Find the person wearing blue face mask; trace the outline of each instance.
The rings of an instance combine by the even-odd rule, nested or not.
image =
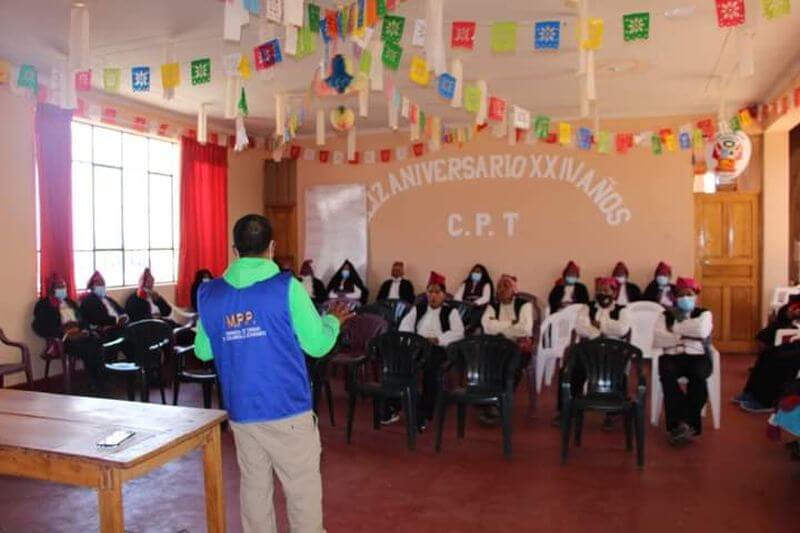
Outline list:
[[[45,285],[45,292],[34,307],[34,319],[32,325],[34,332],[41,337],[60,340],[66,353],[81,358],[90,378],[90,392],[99,393],[102,388],[104,367],[103,363],[101,342],[96,335],[89,331],[89,326],[82,316],[76,302],[69,298],[67,282],[59,274],[52,274]]]
[[[643,296],[643,300],[650,301],[661,304],[665,307],[670,308],[674,305],[676,289],[675,285],[671,283],[672,269],[670,265],[663,261],[658,264],[654,274],[654,278],[646,288]]]
[[[557,280],[554,287],[549,294],[548,301],[550,312],[554,313],[567,306],[575,303],[588,304],[590,300],[588,290],[586,286],[579,282],[580,274],[580,267],[573,261],[569,261],[562,273],[562,277]]]
[[[616,299],[616,303],[620,305],[626,305],[641,300],[642,296],[640,287],[630,281],[630,276],[628,267],[624,262],[620,261],[615,266],[612,272],[612,277],[616,280],[619,285],[619,290]]]
[[[702,433],[701,412],[708,398],[706,379],[711,375],[712,367],[710,340],[713,327],[713,317],[711,312],[697,305],[697,297],[701,290],[699,284],[692,278],[678,278],[676,285],[676,302],[674,307],[666,309],[655,325],[654,338],[654,347],[663,349],[663,353],[658,359],[658,370],[664,398],[664,406],[669,443],[675,446],[681,446]],[[688,382],[685,393],[679,383],[680,378],[686,378]]]
[[[333,300],[338,299],[340,300],[345,299],[365,305],[368,298],[368,291],[352,263],[347,258],[331,279],[327,287],[328,297]]]
[[[475,264],[471,270],[469,275],[464,280],[456,292],[453,297],[454,300],[472,304],[476,306],[483,306],[494,300],[494,286],[488,271],[484,265],[480,264]]]
[[[128,318],[123,309],[114,299],[107,295],[105,280],[99,272],[95,271],[87,283],[87,292],[81,300],[80,311],[85,321],[93,328],[107,334],[118,332],[127,322]]]

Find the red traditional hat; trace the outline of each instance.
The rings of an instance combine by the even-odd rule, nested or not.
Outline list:
[[[611,277],[597,277],[595,280],[595,288],[596,290],[603,286],[608,286],[613,290],[615,294],[619,292],[620,286],[619,282],[615,278]]]
[[[402,267],[406,266],[405,265],[404,261],[398,260],[397,260],[393,262],[393,265],[400,265]]]
[[[147,288],[152,288],[154,282],[154,278],[151,273],[150,268],[145,268],[142,274],[139,279],[137,291],[137,295],[143,299],[148,297],[144,289]]]
[[[66,285],[66,280],[58,273],[53,273],[47,278],[45,289],[45,293],[48,298],[50,302],[54,307],[58,307],[60,302],[55,298],[54,293],[56,286],[62,284]]]
[[[655,276],[662,275],[672,276],[672,267],[666,262],[662,261],[657,265],[655,272]]]
[[[518,278],[515,276],[507,274],[502,274],[498,282],[506,281],[511,284],[511,287],[514,293],[518,292],[517,291],[517,286]]]
[[[105,281],[103,277],[99,271],[95,271],[89,279],[87,283],[87,289],[91,290],[95,285],[105,285]]]
[[[699,283],[693,278],[683,277],[679,277],[676,282],[676,289],[679,291],[683,289],[690,289],[698,295],[701,291],[701,287]]]
[[[306,259],[302,264],[300,270],[300,275],[303,276],[308,275],[313,276],[314,274],[312,263],[313,261],[310,259]]]
[[[445,276],[441,274],[434,271],[431,271],[428,282],[428,288],[432,285],[439,285],[444,290],[446,286],[446,280]]]
[[[572,260],[568,262],[562,273],[563,276],[566,276],[568,272],[573,271],[571,272],[575,272],[577,276],[580,276],[580,267]]]
[[[612,272],[612,275],[616,276],[617,275],[621,275],[617,273],[620,272],[624,272],[624,275],[627,276],[629,275],[629,270],[627,266],[624,262],[620,261],[615,265],[615,266]]]

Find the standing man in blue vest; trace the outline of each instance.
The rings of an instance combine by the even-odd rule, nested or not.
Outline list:
[[[322,357],[334,346],[342,323],[349,318],[349,312],[340,306],[321,318],[307,292],[291,273],[281,273],[273,260],[274,244],[270,222],[263,216],[250,214],[237,221],[233,231],[234,247],[238,257],[228,268],[222,277],[202,285],[198,294],[199,319],[194,353],[203,361],[214,359],[235,439],[241,478],[240,493],[242,525],[245,533],[277,533],[273,499],[273,472],[277,474],[286,496],[288,517],[292,533],[322,533],[323,527],[320,458],[321,448],[304,356]]]

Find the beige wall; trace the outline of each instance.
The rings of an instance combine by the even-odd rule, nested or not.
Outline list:
[[[410,277],[421,289],[431,268],[444,272],[453,291],[475,261],[485,263],[493,277],[505,272],[518,275],[521,287],[544,298],[569,258],[581,264],[583,280],[590,282],[597,275],[608,275],[616,260],[626,260],[634,280],[643,285],[650,281],[655,264],[662,259],[672,262],[677,274],[693,275],[693,199],[690,154],[686,152],[666,153],[659,158],[640,148],[625,156],[599,154],[543,144],[510,146],[504,139],[495,139],[487,132],[463,148],[445,147],[438,153],[387,164],[359,165],[324,165],[300,160],[298,169],[299,237],[303,251],[304,190],[316,184],[361,183],[368,187],[371,210],[379,200],[378,182],[389,199],[382,203],[369,224],[369,254],[368,283],[373,290],[387,276],[392,260],[405,259]],[[495,155],[502,155],[501,168],[495,169],[498,176],[506,176],[505,157],[519,161],[523,176],[517,179],[504,177],[455,181],[446,179],[464,158],[484,158],[489,167]],[[540,158],[542,175],[546,170],[546,157],[556,158],[556,177],[564,165],[583,166],[574,183],[543,177],[529,177],[534,166],[531,156]],[[359,151],[409,143],[406,132],[390,135],[359,136]],[[616,208],[605,214],[600,208],[615,204],[611,198],[598,206],[589,196],[603,197],[595,188],[601,182],[623,198],[622,208],[630,210],[630,220]],[[422,184],[392,195],[391,175],[397,178],[394,189],[403,188],[402,174],[418,164]],[[608,123],[610,130],[641,129],[665,123],[661,120]],[[478,237],[475,220],[488,214],[492,221]],[[509,235],[504,213],[517,213],[514,235]],[[578,185],[589,169],[595,171],[592,183],[584,188]],[[423,174],[427,163],[432,174],[430,186]],[[450,229],[465,231],[458,237],[451,235]],[[454,229],[447,226],[452,221],[459,222]],[[345,150],[340,142],[331,148]]]
[[[263,214],[264,210],[263,194],[264,182],[264,163],[266,155],[265,150],[252,149],[239,153],[229,150],[228,191],[228,202],[229,232],[232,232],[233,226],[238,218],[251,213]],[[228,237],[231,245],[230,257],[233,258],[232,237]]]

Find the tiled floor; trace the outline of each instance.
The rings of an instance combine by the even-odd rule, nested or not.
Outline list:
[[[667,446],[662,429],[648,428],[646,469],[637,470],[634,455],[625,451],[622,431],[608,434],[600,430],[600,417],[588,418],[583,447],[572,451],[568,466],[559,466],[559,431],[551,426],[554,390],[545,390],[535,419],[525,420],[526,394],[520,389],[514,423],[514,458],[511,462],[503,460],[499,430],[482,428],[470,416],[465,439],[457,441],[452,415],[449,419],[442,455],[435,455],[431,430],[421,436],[416,453],[406,450],[403,425],[391,426],[375,433],[371,428],[370,403],[359,403],[352,445],[344,444],[344,400],[340,383],[335,383],[337,426],[331,428],[324,407],[321,421],[325,518],[328,532],[428,532],[469,531],[514,532],[518,531],[709,532],[800,532],[799,491],[800,463],[791,463],[782,445],[765,439],[765,417],[745,414],[726,401],[743,383],[751,357],[724,357],[723,362],[723,410],[721,431],[709,428],[699,441],[680,451]],[[125,513],[128,532],[205,532],[201,458],[196,453],[125,486]],[[81,533],[97,530],[96,496],[89,490],[33,481],[0,477],[0,531],[7,533]],[[240,531],[238,512],[238,473],[231,434],[224,434],[223,445],[229,531]],[[183,404],[200,406],[199,390],[187,386]],[[280,509],[282,531],[287,529]]]

